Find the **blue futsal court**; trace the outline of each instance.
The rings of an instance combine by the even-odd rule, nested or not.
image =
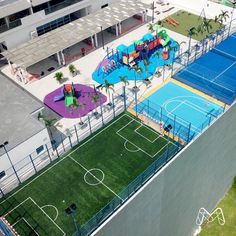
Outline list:
[[[209,52],[192,63],[184,69],[173,76],[176,79],[201,91],[228,104],[232,103],[236,97],[236,46],[236,32],[213,49]]]
[[[186,141],[191,140],[195,135],[200,133],[210,123],[223,112],[223,107],[193,92],[173,82],[169,82],[159,89],[143,101],[137,104],[137,112],[149,117],[157,123],[161,121],[164,123],[164,127],[170,124],[172,128],[171,132]],[[136,106],[132,109],[136,111]]]

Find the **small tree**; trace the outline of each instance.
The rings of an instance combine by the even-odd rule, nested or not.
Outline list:
[[[129,83],[127,80],[127,76],[119,76],[120,82],[122,82],[124,87],[125,87],[130,84]]]
[[[161,76],[161,72],[159,71],[160,59],[160,58],[162,54],[158,49],[152,56],[152,57],[156,57],[157,59],[157,64],[156,73],[157,77],[160,77]]]
[[[189,39],[188,54],[187,61],[187,65],[189,61],[190,52],[191,44],[191,40],[194,35],[197,35],[197,29],[194,27],[193,27],[188,30],[187,31]]]
[[[94,104],[95,113],[93,114],[95,114],[99,113],[97,111],[97,104],[100,100],[100,94],[96,93],[97,94],[92,94],[91,99]]]
[[[49,133],[50,139],[53,140],[53,136],[52,129],[57,121],[57,119],[55,118],[50,118],[45,116],[40,113],[38,115],[38,120],[43,121],[43,122],[45,125]]]
[[[55,73],[54,77],[60,84],[62,81],[64,76],[62,72],[57,72],[58,73]]]
[[[114,84],[109,83],[105,78],[105,82],[104,80],[105,83],[102,85],[101,89],[105,89],[106,93],[108,94],[109,102],[109,103],[107,104],[112,105],[111,100],[110,94],[110,90],[114,91]]]
[[[150,23],[147,25],[149,31],[152,32],[154,32],[154,24]]]
[[[76,72],[76,67],[72,64],[70,64],[68,68],[70,73],[71,73],[72,76],[74,76]]]

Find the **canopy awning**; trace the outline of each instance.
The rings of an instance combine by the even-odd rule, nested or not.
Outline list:
[[[38,37],[20,45],[18,47],[5,51],[1,53],[5,58],[14,63],[19,67],[26,68],[34,64],[47,58],[52,55],[69,47],[101,31],[101,26],[103,30],[108,28],[136,14],[146,11],[150,6],[150,5],[142,3],[136,0],[120,0],[119,2],[110,4],[108,7],[99,10],[84,17],[74,21],[61,27],[44,34]]]

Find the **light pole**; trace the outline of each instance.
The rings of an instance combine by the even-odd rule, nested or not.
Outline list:
[[[76,219],[76,215],[77,207],[75,203],[72,203],[69,207],[65,209],[66,214],[72,217],[74,225],[76,230],[77,236],[81,236],[78,225]]]
[[[19,182],[20,183],[21,183],[20,179],[13,164],[9,155],[6,148],[6,145],[8,145],[8,141],[6,141],[2,144],[0,144],[0,149],[3,148],[5,152],[12,167],[12,169],[13,169],[16,176]]]
[[[104,37],[103,30],[102,26],[100,26],[101,30],[102,42],[102,46],[104,50]]]
[[[152,7],[152,23],[154,23],[154,16],[155,4],[154,6],[155,2],[153,0]]]
[[[235,0],[232,2],[233,6],[233,10],[232,11],[230,23],[229,27],[228,36],[230,35],[231,28],[233,19],[234,11],[236,3],[236,0]]]

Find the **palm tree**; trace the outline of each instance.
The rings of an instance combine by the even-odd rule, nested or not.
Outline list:
[[[148,66],[153,63],[151,62],[146,58],[144,58],[143,62],[144,64],[146,76],[145,80],[148,81],[149,81],[148,76]]]
[[[125,95],[125,88],[128,84],[129,86],[129,83],[127,79],[126,80],[127,76],[119,76],[120,82],[124,83],[123,84],[123,90],[124,94],[121,95],[121,97],[124,97]]]
[[[107,81],[105,78],[104,83],[101,88],[101,89],[105,89],[105,90],[108,95],[109,101],[108,105],[112,105],[110,95],[110,91],[111,89],[114,93],[114,84],[109,83],[108,80]]]
[[[38,113],[38,120],[43,121],[43,122],[48,130],[49,132],[50,139],[53,140],[53,136],[52,129],[57,121],[57,119],[55,118],[50,118],[45,116],[40,113]]]
[[[64,76],[62,72],[57,72],[58,73],[55,73],[54,77],[60,84],[61,82],[62,81]]]
[[[222,24],[227,21],[227,20],[230,16],[229,17],[228,11],[225,11],[221,10],[221,15],[220,13],[218,17],[220,18],[220,19],[222,23]]]
[[[94,103],[94,105],[95,107],[94,106],[95,110],[94,115],[98,114],[97,109],[97,104],[100,100],[100,94],[96,93],[97,94],[93,94],[91,97],[92,103]]]
[[[193,27],[191,28],[188,30],[187,29],[187,34],[189,38],[189,42],[188,51],[189,52],[188,54],[187,61],[187,65],[189,61],[190,52],[191,42],[192,37],[195,35],[197,35],[197,29],[194,27]]]
[[[82,103],[78,103],[78,109],[80,114],[80,120],[79,125],[83,125],[84,123],[82,120],[82,114],[80,112],[81,111],[85,109],[86,105],[87,104],[80,102]]]
[[[210,34],[210,29],[212,29],[213,28],[212,23],[212,19],[207,19],[209,20],[205,19],[204,19],[202,23],[201,27],[203,31],[204,32],[208,32],[206,33]]]
[[[154,32],[154,24],[150,23],[147,25],[149,31],[152,32]]]

